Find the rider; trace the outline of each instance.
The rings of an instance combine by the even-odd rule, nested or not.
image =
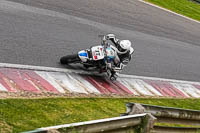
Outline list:
[[[107,34],[106,37],[106,39],[111,41],[115,46],[117,48],[116,51],[117,55],[114,61],[114,66],[115,64],[114,70],[111,75],[111,78],[117,76],[116,71],[121,71],[124,67],[125,66],[128,64],[131,59],[132,55],[134,51],[134,50],[131,46],[131,42],[128,40],[121,40],[117,39],[115,35],[113,34]]]

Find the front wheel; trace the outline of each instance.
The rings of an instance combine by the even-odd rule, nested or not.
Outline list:
[[[63,64],[77,63],[81,62],[80,61],[80,59],[77,54],[73,54],[75,55],[70,55],[64,56],[60,58],[60,63]]]

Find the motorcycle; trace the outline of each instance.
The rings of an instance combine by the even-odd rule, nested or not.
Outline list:
[[[112,81],[116,80],[118,76],[117,76],[116,72],[118,72],[118,71],[114,69],[114,60],[116,55],[116,48],[108,43],[105,36],[103,35],[98,36],[101,37],[101,45],[93,46],[88,49],[82,50],[77,53],[78,54],[67,55],[60,58],[60,63],[63,64],[67,64],[78,63],[83,64],[84,67],[88,69],[88,68],[92,67],[99,71],[99,73],[104,73],[106,72],[108,76]]]

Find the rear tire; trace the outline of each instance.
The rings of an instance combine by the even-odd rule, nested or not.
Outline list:
[[[60,63],[63,64],[77,63],[81,62],[80,61],[80,60],[77,54],[73,54],[75,55],[70,55],[64,56],[60,58]]]
[[[83,64],[84,68],[89,69],[87,68],[94,67],[93,65],[89,65]]]

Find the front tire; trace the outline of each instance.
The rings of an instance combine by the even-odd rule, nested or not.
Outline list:
[[[73,54],[75,55],[69,55],[61,57],[60,62],[62,64],[66,64],[75,63],[79,63],[80,61],[80,59],[77,54]]]

